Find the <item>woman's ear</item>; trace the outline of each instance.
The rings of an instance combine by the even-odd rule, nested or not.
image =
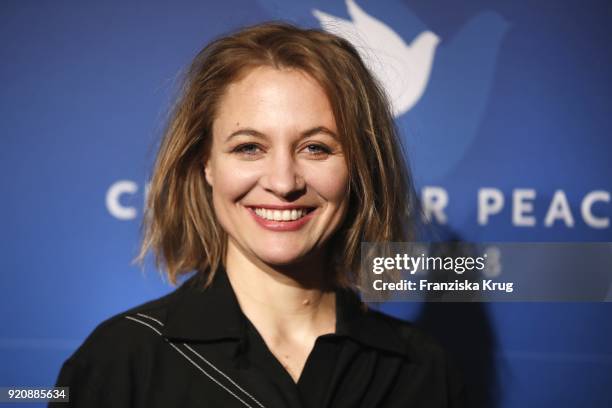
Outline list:
[[[207,182],[212,188],[213,184],[213,181],[212,172],[210,164],[210,159],[209,159],[205,161],[205,169],[204,167],[205,177]]]

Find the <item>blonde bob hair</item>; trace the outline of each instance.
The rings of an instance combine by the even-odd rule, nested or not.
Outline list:
[[[170,282],[175,285],[179,276],[194,271],[200,272],[208,285],[226,255],[227,237],[216,218],[212,202],[212,188],[206,183],[204,169],[212,139],[212,127],[215,113],[228,85],[239,80],[251,69],[262,66],[300,70],[315,79],[326,93],[332,107],[349,171],[349,204],[346,219],[328,243],[335,283],[343,287],[359,287],[360,244],[364,241],[373,242],[406,241],[411,239],[413,198],[410,175],[385,93],[364,64],[355,48],[345,39],[317,29],[303,29],[283,22],[269,22],[245,28],[212,41],[197,54],[188,70],[160,146],[149,189],[143,225],[143,240],[138,258],[141,262],[149,251],[153,252],[157,267],[165,271]]]

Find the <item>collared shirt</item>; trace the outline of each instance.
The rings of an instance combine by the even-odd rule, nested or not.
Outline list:
[[[106,408],[233,407],[269,408],[380,407],[464,407],[464,389],[440,347],[408,323],[364,307],[356,293],[344,289],[336,291],[336,333],[318,336],[297,384],[267,347],[261,336],[241,310],[226,273],[220,268],[208,289],[203,289],[201,275],[197,274],[172,293],[116,316],[100,324],[63,366],[56,385],[70,387],[70,404],[49,404],[50,407]]]

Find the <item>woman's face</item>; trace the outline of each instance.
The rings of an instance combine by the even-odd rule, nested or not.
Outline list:
[[[217,218],[229,237],[229,245],[235,245],[245,256],[273,265],[285,265],[307,259],[309,254],[320,253],[328,240],[340,225],[347,210],[348,170],[331,107],[324,91],[316,81],[301,71],[259,67],[250,71],[239,81],[229,85],[219,105],[213,125],[213,142],[205,170],[207,182],[212,186],[214,207]]]

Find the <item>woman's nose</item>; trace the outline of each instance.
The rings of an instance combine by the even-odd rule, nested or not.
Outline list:
[[[278,196],[286,197],[304,190],[305,186],[305,181],[295,157],[291,153],[278,151],[271,155],[267,161],[265,174],[262,181],[263,187]]]

